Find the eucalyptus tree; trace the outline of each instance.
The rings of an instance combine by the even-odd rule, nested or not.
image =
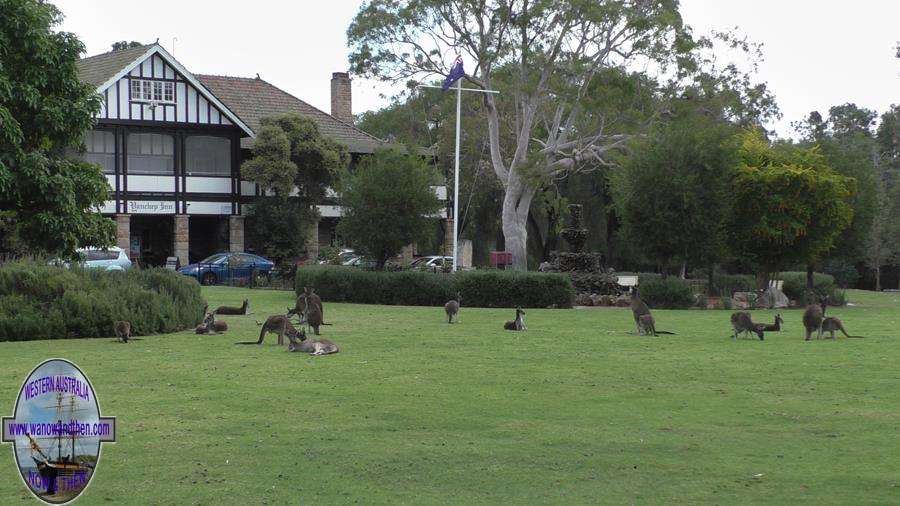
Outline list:
[[[500,89],[500,95],[484,94],[491,167],[504,189],[501,219],[506,248],[513,253],[516,269],[527,267],[527,222],[533,199],[544,181],[590,166],[607,164],[609,154],[624,147],[630,135],[616,130],[616,119],[593,107],[592,86],[605,69],[690,67],[696,43],[681,18],[676,0],[645,1],[549,0],[370,0],[363,5],[348,29],[352,69],[359,74],[393,82],[447,74],[457,52],[471,65],[465,80],[471,85],[483,89]]]

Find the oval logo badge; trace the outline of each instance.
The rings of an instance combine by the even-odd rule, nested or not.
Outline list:
[[[16,462],[25,485],[41,501],[51,504],[65,504],[77,498],[86,488],[96,471],[101,451],[101,442],[115,442],[115,417],[102,417],[94,389],[85,374],[73,363],[64,359],[50,359],[39,364],[25,380],[17,398],[13,417],[3,417],[3,442],[12,443]]]

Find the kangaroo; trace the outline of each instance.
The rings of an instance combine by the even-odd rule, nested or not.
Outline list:
[[[804,325],[806,335],[804,340],[809,341],[811,338],[813,330],[818,332],[817,339],[821,338],[822,330],[821,328],[824,315],[825,303],[823,302],[821,306],[813,304],[807,306],[804,312],[802,320]]]
[[[780,314],[776,314],[774,324],[769,324],[761,323],[755,325],[759,330],[773,332],[781,331],[781,327],[783,323],[783,319]]]
[[[830,332],[830,339],[835,339],[835,331],[839,330],[848,338],[864,338],[864,336],[849,335],[846,331],[840,319],[836,317],[824,317],[821,326],[821,332]]]
[[[214,334],[227,331],[228,327],[226,322],[222,321],[215,321],[215,313],[207,313],[202,323],[195,328],[195,333],[200,334]]]
[[[288,315],[274,315],[269,317],[262,325],[258,341],[254,342],[238,342],[234,344],[262,344],[267,333],[278,333],[278,345],[284,345],[284,335],[293,336],[299,336],[299,331],[292,324]]]
[[[131,336],[131,329],[130,322],[124,321],[116,321],[114,324],[114,330],[115,334],[120,342],[124,343],[128,343]]]
[[[733,336],[733,340],[736,340],[741,333],[748,334],[752,332],[756,333],[760,340],[764,340],[764,333],[760,324],[756,324],[753,322],[749,312],[744,312],[743,311],[733,313],[731,317],[731,321],[734,331]]]
[[[633,287],[631,294],[631,304],[630,304],[637,330],[639,335],[643,335],[643,330],[641,326],[640,319],[641,315],[650,315],[650,310],[646,303],[643,302],[640,298],[638,287]]]
[[[655,328],[655,322],[651,314],[647,313],[640,316],[638,320],[639,332],[645,335],[649,334],[655,337],[657,336],[657,332]]]
[[[516,306],[516,315],[515,320],[505,322],[504,326],[504,330],[521,331],[527,330],[524,319],[525,312],[520,306]]]
[[[300,324],[307,324],[312,327],[316,335],[320,335],[319,328],[321,325],[325,325],[323,315],[323,307],[321,299],[312,289],[305,287],[303,293],[298,297],[294,308],[288,308],[287,316],[290,317],[296,315],[300,318]]]
[[[249,314],[249,299],[244,299],[241,307],[220,306],[213,312],[214,314],[235,315],[244,315]]]
[[[324,355],[337,353],[340,351],[338,346],[334,343],[327,339],[315,340],[308,340],[304,331],[302,329],[296,334],[288,334],[289,341],[288,352],[304,352],[313,355]]]
[[[448,317],[448,323],[453,323],[453,317],[456,316],[458,324],[458,315],[460,307],[461,301],[461,297],[459,291],[456,294],[456,299],[448,301],[445,305],[445,311]]]

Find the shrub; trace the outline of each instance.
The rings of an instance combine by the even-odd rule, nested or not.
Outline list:
[[[195,325],[200,321],[204,304],[199,285],[195,280],[164,269],[132,270],[124,272],[109,272],[76,268],[70,269],[22,261],[0,265],[0,341],[101,337],[113,336],[113,322],[119,320],[130,321],[134,335],[170,332]]]
[[[684,280],[674,277],[669,277],[664,279],[660,278],[650,278],[645,281],[641,281],[639,285],[641,299],[645,301],[651,308],[684,309],[694,306],[695,300],[690,284]]]
[[[810,301],[806,294],[806,272],[793,271],[779,273],[775,278],[784,280],[782,290],[789,299],[799,301],[803,303],[816,302]],[[833,276],[827,274],[815,273],[813,287],[814,297],[820,299],[826,297],[831,298],[835,292],[835,281]]]
[[[329,301],[372,304],[428,306],[439,306],[454,297],[457,291],[461,293],[464,306],[483,307],[547,307],[553,305],[560,307],[571,307],[574,297],[574,290],[568,277],[557,273],[543,273],[488,270],[442,274],[414,271],[384,272],[363,270],[352,267],[318,265],[301,267],[297,272],[295,287],[299,294],[305,286],[313,287],[322,298]]]
[[[749,275],[738,275],[716,274],[714,278],[714,282],[717,293],[724,297],[731,297],[736,292],[745,292],[754,291],[757,289],[755,276]]]

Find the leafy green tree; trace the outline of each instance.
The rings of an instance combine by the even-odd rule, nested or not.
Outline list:
[[[819,261],[832,246],[836,238],[852,221],[853,209],[849,201],[856,188],[855,179],[837,174],[829,167],[818,149],[799,147],[791,144],[771,145],[761,132],[754,130],[743,134],[739,151],[740,163],[733,185],[734,208],[729,226],[730,235],[729,242],[735,253],[750,261],[758,267],[761,280],[788,265],[801,263],[809,265]]]
[[[122,41],[114,42],[112,45],[112,51],[118,51],[131,48],[138,47],[142,46],[143,44],[139,42],[135,41],[126,41]]]
[[[252,150],[253,157],[242,164],[241,171],[244,178],[258,184],[261,190],[274,195],[258,199],[249,217],[250,242],[256,249],[280,262],[301,256],[305,249],[308,225],[318,217],[315,206],[322,201],[328,188],[336,183],[337,175],[349,165],[350,157],[347,147],[320,134],[314,121],[295,114],[287,114],[263,119]]]
[[[248,242],[259,253],[270,258],[280,264],[287,262],[300,256],[305,251],[308,227],[312,219],[310,208],[298,198],[275,196],[257,198],[248,212],[247,221],[245,228]]]
[[[646,137],[632,143],[632,154],[614,174],[612,180],[613,193],[624,236],[653,263],[664,268],[677,262],[712,268],[717,263],[721,262],[726,254],[727,226],[730,213],[730,191],[737,163],[737,145],[734,127],[727,123],[704,115],[688,107],[673,120],[659,125]]]
[[[0,150],[0,209],[4,210],[0,223],[0,247],[8,247],[12,244],[31,252],[71,256],[80,246],[106,246],[114,241],[115,223],[96,212],[108,196],[109,188],[99,166],[66,157],[66,150],[83,148],[83,133],[92,126],[94,114],[100,110],[100,100],[93,87],[79,81],[76,63],[85,46],[72,34],[52,30],[62,19],[60,12],[52,5],[34,0],[0,0]]]
[[[253,157],[242,165],[242,174],[245,179],[255,181],[263,188],[283,196],[290,195],[296,187],[300,196],[310,205],[316,205],[324,198],[327,188],[335,183],[335,178],[350,164],[350,156],[346,146],[322,135],[314,121],[296,114],[286,114],[262,119],[260,131],[254,144]]]
[[[387,260],[399,253],[404,246],[425,238],[431,227],[431,217],[443,207],[431,187],[435,182],[435,175],[420,156],[407,154],[399,150],[383,150],[362,159],[353,172],[345,175],[342,179],[340,200],[343,207],[343,214],[338,226],[338,231],[357,251],[373,259],[379,269],[383,269]]]

